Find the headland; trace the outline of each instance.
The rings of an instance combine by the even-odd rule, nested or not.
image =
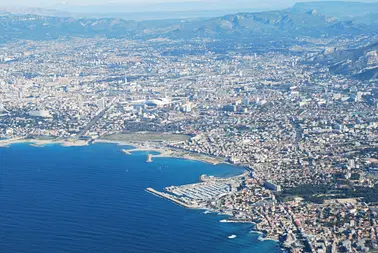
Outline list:
[[[160,197],[165,198],[183,207],[193,209],[202,209],[220,214],[229,216],[230,217],[219,222],[236,223],[249,223],[254,224],[254,231],[261,233],[261,240],[273,240],[277,242],[282,242],[281,246],[284,247],[286,232],[285,227],[291,223],[290,218],[284,219],[282,223],[278,224],[270,218],[266,209],[267,207],[272,208],[277,204],[272,191],[266,189],[257,181],[253,179],[251,170],[247,170],[243,174],[227,178],[222,178],[204,175],[200,177],[201,182],[187,185],[165,187],[163,191],[158,191],[150,187],[145,190]]]

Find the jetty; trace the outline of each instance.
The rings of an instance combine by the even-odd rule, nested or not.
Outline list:
[[[219,222],[226,223],[255,223],[251,220],[253,219],[236,219],[230,218],[232,219],[224,219]]]
[[[148,154],[147,157],[147,161],[145,162],[151,163],[152,161],[152,157],[154,157],[150,154]]]
[[[146,187],[146,191],[151,193],[162,198],[168,199],[169,200],[176,204],[177,204],[186,208],[198,208],[198,206],[196,205],[191,205],[185,202],[170,194],[162,192],[160,192],[152,188],[148,187],[147,189]]]
[[[121,149],[122,152],[126,154],[131,155],[131,152],[130,151],[125,149]]]

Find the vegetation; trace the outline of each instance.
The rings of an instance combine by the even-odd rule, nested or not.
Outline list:
[[[357,187],[354,189],[346,189],[345,192],[345,196],[350,197],[356,197],[364,199],[362,200],[368,203],[373,203],[378,202],[378,185],[375,185],[375,186],[371,188],[363,187]]]
[[[303,184],[305,185],[301,185],[294,188],[286,189],[278,196],[278,199],[283,200],[284,200],[292,199],[292,196],[297,196],[301,197],[306,201],[322,204],[326,198],[324,195],[325,194],[330,190],[331,190],[331,187],[327,185],[319,185]]]
[[[326,194],[330,189],[330,187],[326,185],[319,185],[305,184],[303,185],[297,186],[297,187],[285,190],[284,193],[292,195],[296,195],[298,196],[305,197],[317,194]]]
[[[301,185],[294,188],[286,189],[276,197],[282,201],[286,201],[293,200],[294,196],[302,197],[304,200],[315,203],[323,203],[325,199],[340,198],[362,198],[363,201],[367,203],[378,203],[378,184],[371,188],[367,187],[353,187],[351,183],[350,187],[335,191],[331,185],[316,185],[304,184],[306,185]],[[359,179],[358,174],[354,175],[351,176],[355,179]]]

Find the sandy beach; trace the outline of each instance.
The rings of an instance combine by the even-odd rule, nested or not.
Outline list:
[[[123,145],[135,147],[131,149],[121,149],[121,151],[128,155],[133,154],[131,153],[140,151],[151,152],[157,152],[160,154],[152,155],[152,158],[164,158],[162,157],[170,158],[168,157],[174,158],[178,158],[199,161],[209,163],[215,165],[223,163],[228,163],[223,160],[219,158],[212,157],[201,154],[192,153],[184,150],[173,149],[166,147],[155,147],[147,142],[128,142],[112,140],[107,140],[99,139],[94,141],[97,143],[112,143],[121,146]]]
[[[10,145],[20,143],[29,143],[33,146],[39,147],[43,147],[44,145],[53,144],[58,144],[66,147],[77,146],[84,146],[88,145],[88,142],[83,140],[70,141],[68,140],[50,140],[34,139],[30,139],[19,137],[15,138],[3,140],[0,140],[0,147],[7,147]]]
[[[122,152],[129,155],[135,152],[141,151],[150,152],[156,152],[160,154],[152,155],[152,159],[157,158],[166,157],[179,158],[204,162],[209,163],[215,165],[222,163],[226,163],[225,161],[219,158],[212,157],[201,154],[192,153],[187,151],[168,148],[166,147],[155,147],[151,145],[147,142],[143,143],[137,142],[128,142],[112,140],[108,140],[98,139],[92,143],[108,143],[115,144],[121,146],[131,146],[134,148],[128,149],[121,149]],[[46,145],[52,144],[56,144],[61,145],[66,147],[81,146],[85,146],[89,145],[88,141],[80,140],[59,140],[53,139],[49,140],[39,139],[29,139],[22,137],[14,137],[16,138],[0,140],[0,147],[7,147],[13,144],[20,143],[30,143],[30,145],[37,147],[42,147]]]
[[[208,156],[198,154],[192,154],[188,152],[183,151],[169,150],[164,150],[166,149],[159,151],[161,153],[158,155],[153,155],[153,158],[166,157],[180,158],[184,159],[191,160],[199,161],[209,163],[215,165],[223,163],[227,163],[226,162],[218,158],[215,158]]]

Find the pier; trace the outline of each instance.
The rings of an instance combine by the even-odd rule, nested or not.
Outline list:
[[[125,149],[121,149],[122,152],[126,154],[131,155],[131,152],[129,150]]]
[[[228,219],[224,219],[219,222],[228,223],[255,223],[251,220],[253,219],[235,219],[232,218]]]
[[[165,198],[177,204],[186,208],[198,208],[198,206],[197,205],[193,205],[187,204],[187,203],[180,200],[176,197],[167,193],[160,192],[152,188],[148,187],[147,189],[146,187],[146,191],[163,198]]]
[[[152,161],[152,157],[154,157],[150,154],[148,154],[147,157],[147,161],[145,162],[151,163]]]

